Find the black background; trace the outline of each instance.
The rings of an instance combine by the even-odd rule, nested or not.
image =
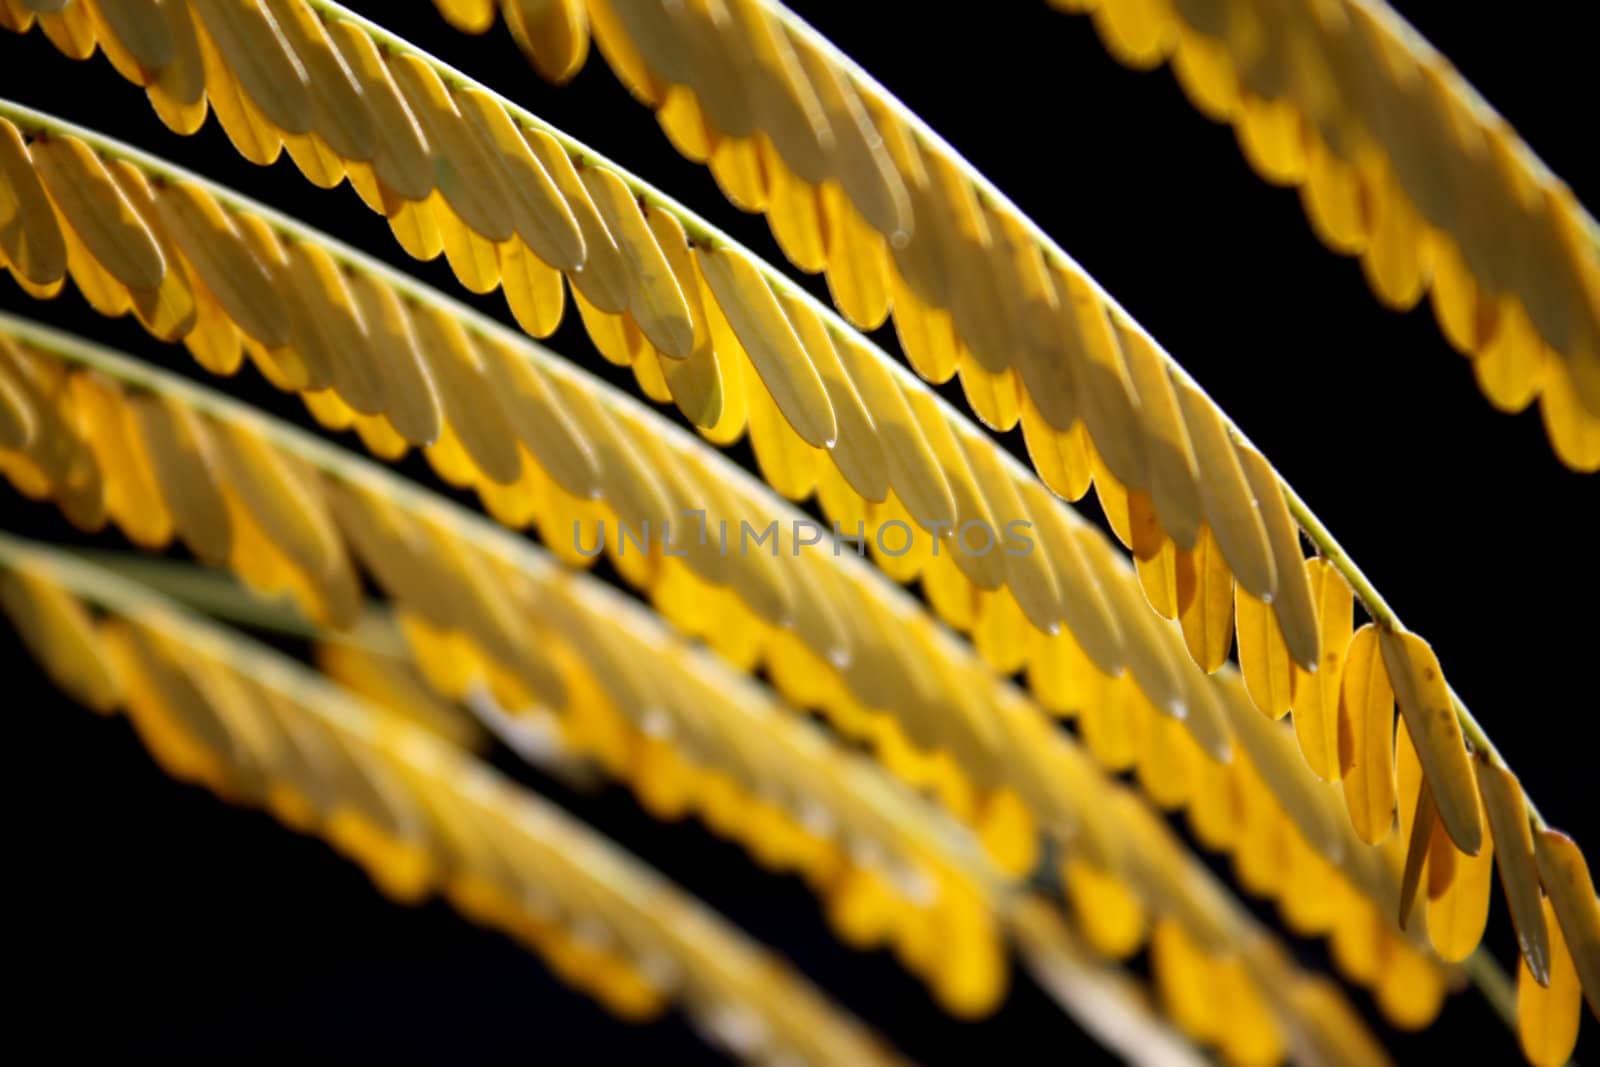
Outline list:
[[[1430,638],[1450,675],[1551,822],[1600,848],[1590,743],[1596,710],[1597,484],[1557,465],[1533,411],[1513,418],[1493,413],[1423,307],[1403,317],[1379,309],[1353,261],[1336,258],[1313,239],[1294,192],[1266,186],[1247,169],[1229,131],[1195,114],[1166,70],[1139,75],[1113,63],[1085,19],[1054,14],[1039,2],[938,5],[882,0],[873,4],[814,2],[795,6],[967,156],[1083,264],[1195,375],[1308,500],[1410,627]],[[42,1040],[63,1053],[114,1050],[188,1057],[353,1054],[473,1062],[590,1057],[717,1061],[678,1019],[629,1029],[557,983],[532,958],[438,905],[395,908],[325,846],[164,778],[121,720],[98,720],[61,700],[6,633],[0,633],[11,836],[6,878],[12,1041]],[[789,957],[913,1056],[928,1062],[1041,1062],[1100,1055],[1020,973],[1003,1011],[980,1025],[949,1022],[886,956],[851,953],[832,940],[799,883],[759,874],[740,852],[694,827],[652,824],[620,792],[578,797],[520,771]],[[500,299],[467,297],[440,263],[412,264],[348,190],[315,191],[286,160],[261,170],[238,159],[213,122],[193,139],[171,135],[105,61],[68,62],[35,33],[0,36],[2,94],[117,137],[240,189],[506,318]],[[1591,205],[1600,201],[1593,137],[1593,44],[1577,24],[1579,5],[1543,0],[1516,5],[1398,3]],[[727,206],[705,171],[674,156],[648,113],[631,101],[596,55],[572,86],[558,91],[538,81],[500,29],[475,40],[449,30],[426,2],[352,5],[644,175],[774,261],[782,261],[761,220]],[[1424,1035],[1382,1034],[1403,1063],[1468,1050],[1481,1062],[1514,1062],[1515,1041],[1471,990],[1452,998],[1439,1025]],[[185,354],[149,341],[133,321],[105,322],[70,292],[42,307],[3,281],[3,304],[191,373]],[[56,516],[3,490],[3,527],[46,538],[81,541]],[[299,410],[246,372],[223,387],[305,422]],[[592,369],[604,370],[571,315],[551,345]],[[1507,925],[1497,903],[1489,938],[1501,960],[1511,959]],[[1597,1048],[1590,1018],[1578,1052]]]

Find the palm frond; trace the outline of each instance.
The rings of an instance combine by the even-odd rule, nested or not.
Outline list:
[[[438,694],[464,688],[455,676],[430,678],[414,662],[403,630],[394,616],[369,604],[354,624],[340,631],[316,626],[289,601],[255,596],[229,573],[127,550],[76,549],[72,556],[219,622],[304,640],[311,645],[311,658],[318,669],[336,684],[439,736],[457,748],[480,755],[487,746],[488,728],[476,720],[475,712]],[[553,755],[566,758],[575,778],[577,769],[573,754],[563,748]],[[530,719],[549,710],[529,707],[523,710]]]
[[[155,759],[174,777],[204,786],[231,802],[267,809],[294,830],[317,834],[367,869],[380,890],[408,902],[439,892],[467,917],[501,930],[545,959],[555,973],[624,1018],[648,1018],[675,1002],[713,1039],[751,1062],[792,1054],[809,1063],[899,1063],[890,1050],[797,974],[706,908],[608,841],[435,735],[230,632],[204,623],[138,586],[72,558],[0,535],[0,588],[5,608],[54,679],[76,698],[103,712],[124,709]],[[94,689],[85,689],[85,665],[94,665]]]
[[[758,851],[786,828],[806,837],[803,812],[787,822],[764,796],[771,787],[819,803],[841,839],[867,840],[921,872],[911,881],[940,887],[931,905],[915,885],[899,889],[868,863],[860,876],[824,886],[844,937],[888,938],[925,966],[952,1010],[977,1011],[993,1000],[993,942],[981,914],[989,875],[963,883],[960,869],[939,867],[937,837],[864,774],[848,780],[848,762],[813,738],[784,743],[794,733],[760,711],[761,700],[717,663],[672,643],[646,614],[602,588],[556,569],[530,546],[383,471],[220,397],[109,353],[10,320],[5,329],[30,345],[0,347],[27,380],[55,379],[52,410],[38,404],[40,425],[91,435],[89,442],[47,435],[0,459],[19,489],[68,501],[44,466],[58,453],[69,470],[94,469],[103,494],[111,497],[114,476],[94,436],[101,427],[135,424],[133,465],[147,465],[177,532],[194,549],[190,528],[223,529],[226,547],[216,560],[259,589],[287,592],[315,618],[332,623],[360,618],[359,604],[330,613],[329,567],[316,571],[288,547],[290,527],[327,529],[344,567],[358,559],[402,609],[427,623],[406,628],[419,660],[448,687],[481,684],[506,708],[540,702],[588,723],[578,729],[610,774],[641,773],[618,746],[665,736],[717,770],[700,779],[675,761],[642,772],[666,772],[667,782],[633,782],[642,794],[664,786],[662,815],[700,791],[704,819]],[[1132,894],[1141,913],[1187,948],[1171,966],[1226,970],[1242,963],[1247,980],[1190,1035],[1208,1042],[1222,1039],[1221,1019],[1240,1004],[1255,1005],[1253,1018],[1303,1044],[1325,1030],[1366,1049],[1373,1045],[1347,1007],[1323,995],[1310,1010],[1296,999],[1308,981],[1143,803],[1095,768],[1091,760],[1010,687],[991,681],[970,696],[993,702],[980,726],[988,742],[981,760],[958,749],[957,772],[891,729],[869,728],[889,768],[920,784],[956,789],[941,796],[956,813],[974,820],[996,858],[1011,857],[1014,877],[1032,868],[1032,818],[1074,851],[1073,865],[1097,873],[1100,892],[1068,893],[1080,922],[1089,928],[1121,920],[1103,906],[1107,893]],[[294,472],[296,516],[272,515],[255,495],[231,488],[250,479],[242,470],[201,515],[209,490],[189,491],[188,512],[174,506],[205,473],[225,434],[254,443],[256,471]],[[1284,817],[1264,785],[1250,803],[1251,816],[1280,849],[1302,841],[1292,815],[1315,824],[1329,850],[1344,849],[1333,796],[1308,794]],[[1249,709],[1235,691],[1230,711],[1245,737],[1233,770],[1277,782],[1294,752],[1291,738]],[[1388,959],[1415,961],[1404,981],[1443,992],[1443,973],[1401,934],[1371,923]],[[195,465],[172,477],[143,429],[157,409]],[[1296,889],[1310,898],[1346,891],[1342,874],[1302,843],[1309,870]],[[1207,759],[1175,723],[1166,734],[1168,761],[1154,769],[1164,781]],[[82,424],[72,404],[87,377],[124,417]],[[1158,731],[1167,718],[1137,702],[1105,713]],[[930,644],[922,663],[960,661],[955,646]],[[858,863],[846,850],[811,850],[793,858]],[[743,782],[751,795],[708,790],[716,777]],[[940,952],[919,957],[930,929],[946,931]],[[1227,769],[1219,764],[1210,787],[1229,797]],[[992,793],[978,803],[962,774]],[[946,850],[944,857],[971,872],[974,861]],[[586,674],[557,670],[573,660],[590,665]],[[982,669],[968,664],[960,675],[978,683]],[[554,648],[549,665],[528,652]],[[901,632],[883,615],[886,634]]]
[[[1300,11],[1265,12],[1247,4],[1164,0],[1050,0],[1057,9],[1090,14],[1109,52],[1130,66],[1147,70],[1167,61],[1194,106],[1209,118],[1233,125],[1243,154],[1262,179],[1298,188],[1311,226],[1330,250],[1358,257],[1374,294],[1387,306],[1406,311],[1427,295],[1443,335],[1470,360],[1483,394],[1501,411],[1519,412],[1538,399],[1552,446],[1565,465],[1593,472],[1600,447],[1600,227],[1574,196],[1449,62],[1386,4],[1375,0],[1345,0]]]

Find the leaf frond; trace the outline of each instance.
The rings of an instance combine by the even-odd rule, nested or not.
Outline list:
[[[1160,0],[1052,0],[1053,7],[1089,14],[1106,48],[1124,64],[1146,70],[1167,61],[1194,106],[1209,118],[1233,126],[1246,159],[1266,182],[1296,187],[1317,237],[1339,254],[1357,256],[1374,294],[1386,306],[1405,311],[1428,296],[1442,334],[1471,361],[1481,391],[1498,410],[1516,413],[1538,400],[1550,442],[1563,464],[1592,473],[1600,459],[1600,227],[1575,197],[1450,63],[1384,2],[1345,0],[1299,18],[1263,13],[1238,3],[1196,5]],[[1279,65],[1292,53],[1293,69]]]
[[[76,695],[83,673],[62,668],[61,655],[86,656],[108,666],[109,687],[94,706],[126,711],[155,759],[173,776],[205,786],[227,800],[269,810],[292,829],[316,834],[362,865],[386,894],[409,902],[439,892],[472,920],[501,930],[542,957],[560,977],[626,1019],[650,1018],[674,1001],[714,1039],[746,1058],[795,1053],[807,1062],[896,1063],[899,1057],[789,967],[619,847],[424,729],[227,630],[205,623],[144,589],[80,561],[0,535],[0,584],[6,604],[57,681]],[[71,651],[58,625],[40,641],[35,620],[47,615],[72,620]]]

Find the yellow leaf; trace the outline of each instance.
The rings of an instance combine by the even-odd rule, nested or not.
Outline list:
[[[1355,833],[1368,844],[1379,844],[1393,831],[1396,809],[1396,780],[1394,760],[1394,698],[1379,650],[1377,625],[1369,622],[1355,632],[1348,647],[1339,698],[1338,714],[1340,767],[1344,770],[1343,792]]]
[[[1460,850],[1474,856],[1481,845],[1482,831],[1476,796],[1476,785],[1450,692],[1431,646],[1412,633],[1380,630],[1380,648],[1402,717],[1406,723],[1444,825]]]
[[[122,683],[101,648],[93,619],[80,601],[49,580],[22,570],[0,570],[0,603],[31,654],[43,664],[50,678],[75,700],[102,714],[111,712],[122,698]]]
[[[1549,932],[1549,982],[1544,986],[1535,980],[1524,959],[1519,962],[1517,985],[1517,1032],[1523,1053],[1534,1067],[1564,1067],[1575,1048],[1580,1028],[1583,996],[1573,958],[1563,938],[1557,915],[1551,901],[1545,900],[1542,907],[1544,924]]]
[[[1308,560],[1304,564],[1317,608],[1322,652],[1314,674],[1295,665],[1292,683],[1292,704],[1295,729],[1302,752],[1313,772],[1326,781],[1338,782],[1344,774],[1339,752],[1339,705],[1346,652],[1352,636],[1353,595],[1347,582],[1329,563],[1319,558]]]
[[[1491,762],[1484,752],[1475,757],[1477,777],[1487,821],[1497,848],[1500,879],[1516,933],[1524,969],[1528,970],[1541,986],[1549,982],[1550,949],[1528,816],[1520,783],[1508,769]]]
[[[1585,859],[1573,839],[1557,830],[1544,829],[1535,836],[1534,849],[1541,880],[1559,924],[1561,937],[1569,951],[1585,996],[1592,1012],[1600,1018],[1600,903]],[[1555,932],[1552,928],[1552,952],[1555,952]]]
[[[1197,665],[1208,674],[1217,671],[1226,662],[1233,643],[1234,629],[1234,583],[1232,575],[1208,527],[1203,527],[1186,564],[1177,567],[1177,601],[1181,605],[1180,620],[1186,646]]]

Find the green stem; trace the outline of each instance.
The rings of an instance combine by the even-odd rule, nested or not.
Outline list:
[[[1485,999],[1508,1027],[1515,1031],[1517,1027],[1516,994],[1513,983],[1490,953],[1481,947],[1476,950],[1462,963],[1462,967],[1477,987]]]
[[[1398,616],[1304,500],[1280,476],[1279,483],[1291,513],[1320,554],[1345,578],[1365,611],[1379,626],[1396,631],[1405,629]],[[1485,731],[1456,692],[1450,689],[1451,701],[1464,734],[1474,747],[1485,752],[1493,762],[1504,767],[1505,762]],[[1531,798],[1524,793],[1524,800],[1530,821],[1536,830],[1546,829],[1547,825]]]
[[[395,656],[405,654],[398,634],[382,612],[374,608],[367,609],[357,624],[348,630],[333,631],[318,627],[285,601],[260,599],[229,574],[183,561],[153,558],[122,550],[79,549],[67,553],[92,566],[154,591],[201,614],[237,625],[319,643],[344,643],[384,655]]]

